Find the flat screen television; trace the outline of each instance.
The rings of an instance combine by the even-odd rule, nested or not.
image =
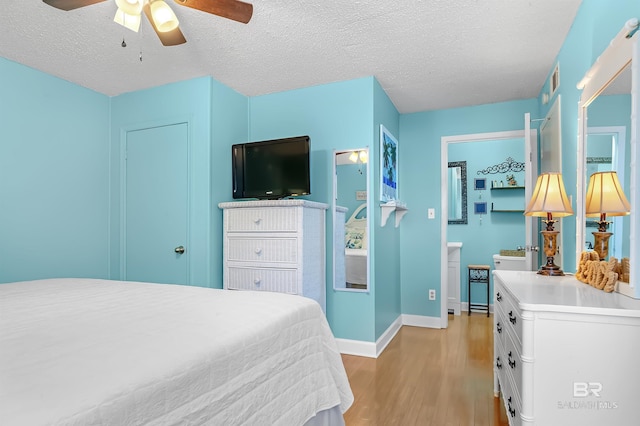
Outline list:
[[[233,198],[279,199],[292,196],[310,195],[310,167],[309,163],[310,151],[310,136],[298,136],[294,137],[237,144],[232,146]]]

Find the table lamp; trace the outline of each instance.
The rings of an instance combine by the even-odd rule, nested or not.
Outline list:
[[[586,217],[599,217],[599,221],[595,222],[599,225],[598,231],[593,232],[594,238],[594,250],[598,253],[600,260],[606,260],[608,253],[608,245],[609,239],[612,233],[606,231],[610,222],[606,220],[607,215],[612,216],[622,216],[630,214],[630,205],[623,191],[615,171],[607,171],[592,174],[589,181],[586,197]]]
[[[557,236],[559,231],[554,230],[554,223],[557,221],[552,217],[564,217],[572,215],[573,211],[566,193],[563,181],[562,175],[556,172],[542,173],[538,178],[530,201],[525,210],[525,216],[531,216],[544,217],[543,221],[546,225],[546,229],[541,232],[544,239],[544,252],[546,256],[546,264],[541,266],[537,273],[542,275],[557,276],[564,275],[564,272],[554,262],[554,257],[557,252]]]

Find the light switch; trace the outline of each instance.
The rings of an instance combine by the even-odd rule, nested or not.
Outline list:
[[[435,219],[435,209],[433,208],[429,208],[428,211],[428,219]]]

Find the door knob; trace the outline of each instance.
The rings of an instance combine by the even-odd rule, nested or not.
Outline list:
[[[185,252],[185,248],[183,246],[179,246],[175,248],[174,251],[179,254],[183,254]]]

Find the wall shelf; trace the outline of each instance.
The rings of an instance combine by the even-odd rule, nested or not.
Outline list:
[[[525,187],[523,186],[506,186],[502,187],[493,187],[489,188],[493,191],[494,190],[506,190],[521,189],[525,189]]]
[[[401,220],[408,210],[405,204],[398,201],[390,201],[380,205],[381,209],[381,226],[384,227],[388,219],[391,214],[391,212],[395,211],[395,227],[397,228]]]

